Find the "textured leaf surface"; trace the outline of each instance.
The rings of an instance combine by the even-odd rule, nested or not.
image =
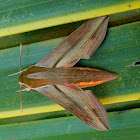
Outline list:
[[[79,22],[67,24],[59,26],[52,27],[43,29],[37,30],[31,32],[27,32],[19,34],[9,36],[1,37],[0,40],[0,49],[1,49],[18,46],[21,42],[24,44],[34,43],[35,42],[52,39],[55,38],[69,35],[71,33],[75,30],[82,24],[86,21],[79,21]],[[140,9],[135,9],[137,10],[133,10],[120,13],[114,14],[109,16],[109,27],[116,26],[123,24],[139,21],[140,21]]]
[[[138,0],[109,0],[105,1],[99,0],[98,1],[94,0],[71,0],[67,1],[63,0],[29,0],[31,1],[25,0],[20,1],[14,0],[10,1],[1,1],[0,4],[1,5],[0,12],[0,37],[14,34],[21,33],[34,30],[41,29],[46,27],[50,27],[54,26],[73,22],[87,19],[101,16],[108,15],[115,13],[119,13],[121,12],[135,9],[140,8],[140,1]]]
[[[0,128],[0,138],[4,140],[11,139],[36,139],[63,140],[70,140],[74,139],[86,140],[84,139],[93,140],[120,140],[120,136],[122,140],[132,140],[132,139],[136,140],[140,139],[140,134],[139,136],[140,128],[140,118],[139,120],[140,113],[140,109],[132,109],[134,110],[129,110],[116,112],[112,112],[108,113],[110,122],[111,130],[106,132],[103,132],[95,130],[86,125],[85,124],[74,117],[70,117],[54,119],[36,121],[21,123],[5,125],[1,125]]]
[[[135,22],[140,20],[140,8],[140,0],[108,0],[104,1],[100,0],[71,0],[67,1],[63,0],[25,0],[21,1],[13,0],[8,0],[6,1],[0,1],[0,37],[0,49],[4,49],[6,50],[0,50],[0,116],[0,139],[4,140],[11,139],[32,139],[69,140],[73,139],[88,140],[121,140],[119,139],[125,140],[140,139],[139,131],[140,133],[140,109],[131,109],[140,107],[140,67],[124,67],[132,64],[140,59],[140,22]],[[104,15],[110,15],[109,26],[110,27],[104,42],[90,60],[81,60],[76,66],[93,67],[116,73],[119,75],[118,79],[95,87],[90,88],[106,107],[107,111],[117,111],[115,112],[108,112],[111,129],[111,131],[105,132],[100,132],[93,129],[83,123],[74,117],[68,117],[70,114],[52,101],[34,91],[27,92],[23,92],[24,113],[21,113],[20,108],[20,100],[19,93],[15,92],[19,87],[17,80],[18,76],[8,77],[6,76],[19,71],[19,43],[28,44],[23,46],[22,65],[22,69],[26,68],[36,63],[65,39],[67,37],[62,37],[68,35],[81,25],[85,21],[81,21],[87,19]],[[49,27],[51,28],[41,29],[45,27]],[[4,48],[14,47],[10,49],[6,49]],[[76,21],[80,21],[80,22],[73,23]]]

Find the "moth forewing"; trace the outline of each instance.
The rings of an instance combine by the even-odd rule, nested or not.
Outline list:
[[[106,31],[109,18],[108,16],[103,16],[105,17],[100,17],[92,19],[89,20],[76,30],[65,40],[57,47],[51,52],[42,59],[37,63],[36,62],[36,66],[44,66],[48,68],[57,67],[61,67],[72,61],[76,60],[75,59],[78,60],[82,58],[90,58],[90,57],[97,48],[99,47],[105,36]],[[77,61],[74,62],[72,66],[71,64],[70,67],[71,67],[77,63]],[[85,51],[88,50],[88,54],[87,52],[85,57]],[[102,29],[101,31],[100,27],[101,25]],[[98,31],[100,28],[100,32]],[[69,66],[68,64],[67,67],[69,67]],[[91,45],[88,45],[89,44]]]

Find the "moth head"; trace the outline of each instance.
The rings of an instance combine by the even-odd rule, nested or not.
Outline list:
[[[18,79],[18,83],[22,86],[26,88],[30,88],[29,87],[26,83],[26,72],[27,74],[26,70],[24,71],[19,75]]]
[[[21,73],[18,79],[18,83],[23,86],[25,87],[23,75],[23,73]]]

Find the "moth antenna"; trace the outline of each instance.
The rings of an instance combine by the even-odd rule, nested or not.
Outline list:
[[[21,73],[21,61],[22,49],[22,42],[20,45],[20,67],[19,65],[20,75]]]
[[[23,108],[22,97],[22,86],[20,84],[20,96],[21,108],[21,112],[23,112]],[[21,61],[22,49],[22,42],[20,45],[20,67],[19,65],[20,75],[22,71],[21,70]]]

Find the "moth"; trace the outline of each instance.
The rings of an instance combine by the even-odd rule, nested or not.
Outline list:
[[[73,67],[81,58],[85,59],[89,59],[103,41],[106,34],[109,17],[107,16],[100,17],[88,20],[87,22],[82,25],[76,30],[63,42],[42,59],[34,65],[29,67],[28,69],[22,71],[18,79],[18,83],[26,88],[24,90],[30,91],[30,89],[35,90],[47,97],[51,99],[60,105],[78,118],[89,126],[98,130],[105,131],[109,130],[109,123],[107,113],[105,109],[98,99],[94,95],[89,89],[84,91],[80,88],[83,88],[98,85],[111,80],[116,79],[117,75],[109,72],[97,69],[80,67]]]

